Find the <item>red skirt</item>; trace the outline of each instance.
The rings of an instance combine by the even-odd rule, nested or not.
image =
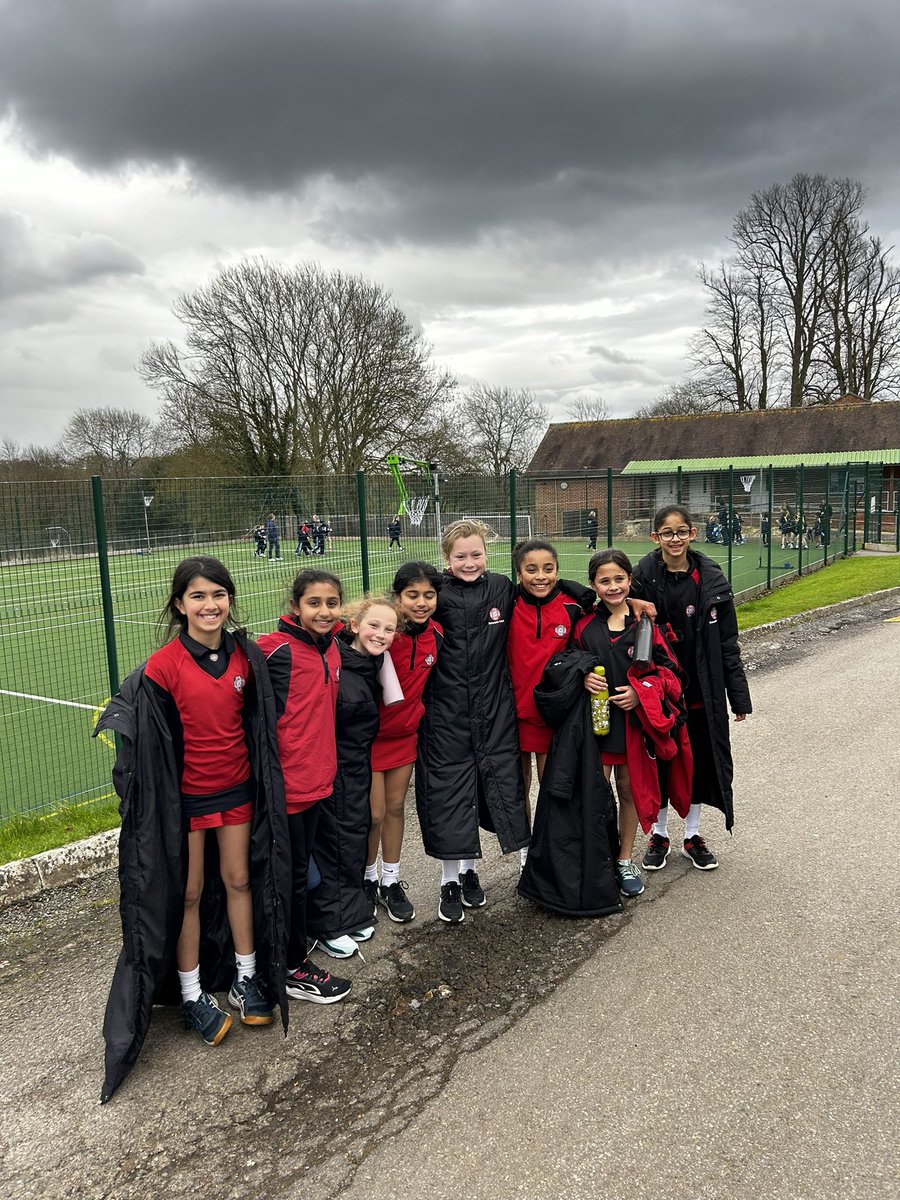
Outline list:
[[[408,765],[415,762],[417,755],[417,732],[397,738],[376,739],[372,747],[371,756],[371,764],[372,770],[381,772]]]
[[[552,740],[553,731],[547,725],[539,725],[523,720],[517,720],[519,748],[522,752],[531,753],[545,754],[549,751]]]
[[[604,766],[608,766],[627,765],[627,757],[625,753],[601,752],[601,761]]]

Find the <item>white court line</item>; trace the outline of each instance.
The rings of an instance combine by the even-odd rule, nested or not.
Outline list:
[[[0,695],[4,695],[38,701],[56,705],[72,707],[86,710],[92,712],[96,712],[97,705],[86,704],[58,699],[37,695],[8,690],[4,689],[0,689]]]

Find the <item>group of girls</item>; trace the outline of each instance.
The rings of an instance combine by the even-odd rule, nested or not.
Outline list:
[[[696,533],[685,510],[671,506],[656,515],[653,537],[659,548],[633,568],[619,550],[599,551],[589,561],[590,588],[560,579],[553,545],[536,539],[515,547],[516,582],[487,570],[486,529],[479,521],[455,521],[442,534],[443,574],[425,562],[403,563],[388,598],[368,598],[347,612],[339,578],[323,570],[301,570],[276,630],[251,641],[237,623],[234,582],[223,564],[205,556],[186,560],[176,570],[167,607],[169,641],[127,679],[97,725],[122,735],[114,777],[122,803],[120,866],[123,942],[106,1010],[107,1069],[102,1098],[107,1100],[133,1064],[148,1029],[152,1004],[181,1001],[184,1023],[210,1044],[219,1044],[233,1023],[214,995],[225,990],[230,1007],[251,1027],[287,1019],[287,997],[329,1004],[346,996],[351,983],[320,968],[309,956],[316,943],[333,958],[350,957],[372,934],[379,905],[393,922],[411,922],[416,912],[400,872],[406,795],[415,766],[415,799],[425,853],[442,863],[436,910],[441,921],[456,925],[487,902],[477,870],[483,828],[496,834],[502,853],[521,852],[520,893],[550,907],[574,913],[609,912],[644,889],[631,853],[639,818],[652,837],[642,866],[659,870],[668,854],[667,796],[688,818],[683,852],[702,870],[718,865],[699,834],[699,803],[721,807],[731,828],[731,759],[720,719],[726,692],[739,721],[750,711],[729,587],[714,562],[688,549]],[[675,629],[673,646],[655,629],[651,663],[633,664],[635,621],[631,588],[641,581],[647,610]],[[599,663],[605,665],[613,719],[606,739],[582,736]],[[650,738],[670,767],[654,794],[642,756]],[[527,803],[534,754],[539,794],[533,837]],[[565,808],[567,796],[601,786],[600,799]],[[576,776],[570,769],[574,735],[587,768]],[[616,895],[584,898],[598,880]],[[637,709],[646,736],[634,733],[628,715]],[[557,686],[564,677],[577,679],[577,692]],[[615,776],[618,810],[607,781]]]

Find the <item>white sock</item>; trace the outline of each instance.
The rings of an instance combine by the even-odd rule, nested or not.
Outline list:
[[[632,863],[632,858],[618,858],[617,861],[618,865],[623,866],[628,865]]]
[[[448,883],[458,883],[459,867],[458,860],[442,860],[442,886]]]
[[[520,863],[523,868],[526,863],[528,855],[528,846],[520,848]]]
[[[472,859],[467,859],[465,860],[459,860],[458,871],[460,876],[464,875],[469,870],[476,870],[476,860]]]
[[[377,861],[370,864],[366,864],[364,880],[371,882],[378,882],[377,865]]]
[[[238,980],[242,979],[249,978],[256,974],[256,954],[253,952],[247,955],[242,955],[235,953],[235,958]]]
[[[381,883],[384,888],[388,888],[393,884],[399,881],[399,861],[395,863],[390,863],[382,861],[382,872]]]
[[[657,818],[652,827],[652,832],[662,837],[668,837],[668,806],[660,808]]]
[[[701,805],[698,803],[690,806],[689,812],[685,820],[684,835],[684,839],[687,840],[699,834],[701,811]]]
[[[184,1003],[197,1000],[201,997],[202,989],[200,982],[200,971],[199,965],[192,970],[186,972],[178,971],[178,975],[183,1004]]]

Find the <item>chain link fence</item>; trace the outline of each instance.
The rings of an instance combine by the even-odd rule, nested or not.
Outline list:
[[[873,463],[825,468],[668,476],[601,473],[581,476],[440,477],[427,471],[404,471],[401,490],[391,474],[283,478],[105,479],[0,484],[0,749],[3,765],[0,819],[108,798],[114,748],[109,738],[91,739],[95,719],[122,678],[159,645],[158,621],[176,563],[189,554],[212,554],[226,563],[235,578],[240,618],[253,634],[272,628],[286,606],[291,580],[302,565],[323,566],[340,576],[347,599],[389,587],[398,563],[417,557],[441,565],[440,530],[459,517],[479,517],[488,527],[490,569],[510,573],[513,541],[528,537],[546,537],[558,548],[561,574],[586,582],[591,513],[597,520],[597,546],[616,544],[635,560],[650,550],[651,514],[663,504],[680,502],[688,508],[698,530],[698,548],[718,559],[738,594],[749,594],[869,542],[898,542],[896,480]],[[400,545],[391,544],[387,526],[400,515]],[[273,540],[265,530],[271,517],[278,534]]]

